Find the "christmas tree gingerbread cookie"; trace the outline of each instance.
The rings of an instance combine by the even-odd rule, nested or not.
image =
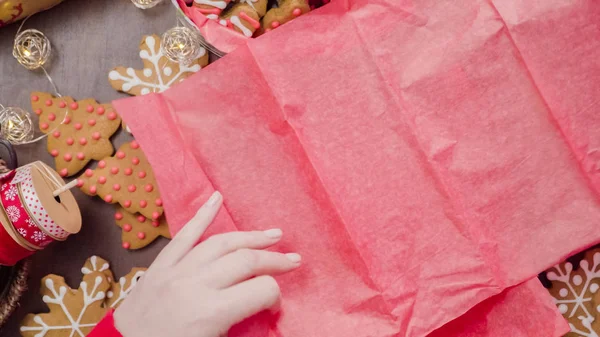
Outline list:
[[[156,220],[148,219],[144,216],[140,214],[132,214],[126,211],[123,207],[117,206],[115,217],[116,223],[122,230],[122,247],[126,249],[131,249],[133,250],[143,248],[160,236],[170,239],[171,238],[164,215],[160,218]]]
[[[114,89],[120,91],[136,96],[151,93],[158,93],[164,91],[173,85],[183,80],[207,65],[209,60],[209,56],[206,50],[202,47],[200,56],[187,66],[183,64],[171,61],[162,53],[160,44],[162,39],[157,35],[144,36],[141,42],[139,55],[143,62],[143,69],[138,70],[128,67],[118,67],[109,72],[109,82]]]
[[[110,104],[99,104],[93,99],[88,99],[76,101],[69,97],[60,97],[56,98],[46,93],[36,92],[31,95],[32,106],[39,117],[41,131],[48,134],[47,151],[54,157],[56,169],[62,177],[72,176],[80,171],[92,160],[99,160],[114,153],[114,149],[109,138],[120,128],[121,118],[114,110]]]
[[[96,170],[88,169],[78,180],[78,185],[85,194],[92,195],[98,195],[108,203],[118,203],[130,213],[139,213],[147,218],[158,220],[163,213],[162,203],[153,171],[139,145],[135,140],[121,146],[114,156],[105,158],[99,162]]]

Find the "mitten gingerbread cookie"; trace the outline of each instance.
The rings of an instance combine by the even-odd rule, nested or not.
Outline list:
[[[135,140],[121,146],[114,156],[105,158],[99,162],[96,170],[88,169],[78,180],[78,185],[85,194],[92,195],[97,195],[103,198],[107,203],[118,203],[131,213],[140,213],[146,217],[156,220],[163,214],[163,208],[153,171],[139,145]]]
[[[118,67],[109,72],[109,82],[114,89],[133,95],[141,95],[153,92],[162,92],[196,72],[208,64],[209,56],[204,48],[201,49],[201,53],[199,57],[188,65],[171,61],[163,54],[160,45],[161,38],[157,35],[144,36],[140,45],[140,51],[139,55],[143,62],[144,68],[141,70],[135,70],[132,68]]]
[[[122,230],[122,247],[126,249],[131,249],[133,250],[142,248],[154,241],[157,237],[162,236],[169,239],[171,238],[166,221],[164,216],[156,220],[147,219],[146,217],[140,214],[132,214],[126,211],[123,207],[117,206],[115,217],[116,223]]]
[[[92,160],[98,160],[111,155],[114,151],[110,138],[120,127],[121,119],[110,104],[98,104],[94,99],[87,99],[79,101],[71,101],[60,98],[53,98],[47,93],[33,93],[32,98],[32,103],[43,98],[45,107],[40,114],[40,127],[43,131],[51,131],[47,143],[48,152],[55,158],[55,166],[60,175],[64,177],[71,176],[79,172]],[[37,108],[36,113],[38,113],[41,108]]]
[[[262,20],[262,27],[265,31],[269,31],[276,28],[285,23],[301,15],[310,11],[310,7],[307,0],[283,0],[279,2],[279,7],[270,9],[265,15]]]

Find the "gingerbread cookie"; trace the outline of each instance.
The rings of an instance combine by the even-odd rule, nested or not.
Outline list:
[[[123,207],[117,206],[115,217],[116,223],[122,230],[122,244],[123,248],[133,250],[143,248],[160,236],[170,239],[171,238],[166,221],[164,216],[156,220],[147,219],[146,217],[140,214],[132,214],[126,211]]]
[[[106,293],[112,286],[103,272],[93,272],[83,276],[83,280],[78,289],[71,289],[66,283],[63,277],[52,275],[48,275],[42,279],[42,285],[41,294],[49,309],[49,313],[27,315],[21,324],[20,332],[23,337],[42,337],[86,336],[106,314],[105,301]]]
[[[55,168],[63,178],[76,174],[92,160],[99,160],[112,154],[114,150],[110,138],[120,127],[121,119],[110,104],[99,104],[93,99],[87,99],[79,101],[74,101],[69,97],[54,98],[50,94],[37,92],[32,94],[32,106],[38,106],[42,100],[45,108],[35,108],[34,110],[40,117],[40,127],[43,132],[51,132],[48,138],[47,147],[48,151],[55,159]]]
[[[23,337],[46,337],[85,336],[102,320],[108,310],[117,308],[133,289],[145,272],[146,268],[133,268],[129,274],[115,282],[108,262],[100,257],[92,256],[85,263],[82,269],[83,279],[78,290],[71,289],[62,277],[54,275],[48,275],[42,281],[42,291],[43,301],[47,304],[50,312],[41,314],[28,314],[22,322],[20,330]]]
[[[256,9],[251,4],[252,2],[247,3],[243,2],[235,5],[226,13],[220,18],[226,22],[227,22],[228,27],[232,28],[237,31],[243,34],[247,37],[251,37],[257,29],[261,28],[260,21],[261,17]],[[263,3],[265,5],[260,7],[261,11],[264,7],[263,13],[266,9],[266,1],[260,0],[256,4]]]
[[[113,283],[111,289],[107,292],[106,305],[111,308],[116,309],[122,302],[130,293],[138,283],[144,274],[147,269],[145,268],[134,268],[125,276],[120,278],[117,283]]]
[[[105,158],[99,162],[96,170],[88,169],[78,180],[78,185],[85,194],[92,195],[97,195],[103,198],[107,203],[118,203],[131,213],[140,213],[146,217],[155,220],[159,219],[163,212],[162,203],[152,168],[136,140],[121,146],[114,156]]]
[[[194,0],[193,5],[194,7],[198,8],[199,11],[205,15],[220,15],[223,10],[227,7],[231,0]]]
[[[38,117],[40,130],[45,134],[52,131],[62,123],[68,124],[72,121],[73,115],[71,111],[71,105],[76,101],[72,98],[67,96],[57,97],[45,92],[32,92],[30,99],[32,110]]]
[[[310,7],[307,0],[283,0],[279,3],[279,7],[270,9],[265,15],[262,20],[262,28],[267,32],[278,27],[283,24],[301,15],[310,11]]]
[[[161,38],[157,35],[144,36],[140,45],[140,57],[143,61],[144,68],[141,70],[135,70],[132,68],[118,67],[109,72],[109,82],[114,89],[133,95],[141,95],[153,92],[162,92],[196,72],[208,64],[209,56],[205,49],[202,49],[201,55],[189,65],[186,65],[171,61],[162,53],[160,46]]]
[[[579,268],[575,268],[571,262],[564,262],[552,268],[546,272],[547,279],[551,282],[551,287],[548,292],[553,296],[558,309],[571,326],[571,332],[567,333],[564,337],[575,337],[588,334],[592,336],[600,332],[600,248],[595,248],[586,252],[584,257],[579,264]]]

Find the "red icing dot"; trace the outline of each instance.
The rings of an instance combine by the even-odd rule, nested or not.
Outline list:
[[[63,157],[65,161],[70,162],[72,159],[72,155],[70,153],[66,153]]]
[[[40,98],[36,95],[32,95],[31,98],[32,101],[37,102],[39,99]]]
[[[49,99],[45,101],[45,105],[47,106],[51,106],[52,104],[52,100]]]
[[[145,190],[148,192],[152,192],[153,190],[153,186],[152,184],[148,184],[145,186]]]
[[[99,140],[101,137],[100,133],[99,132],[95,132],[92,134],[92,138],[95,140]]]
[[[119,159],[121,159],[125,158],[125,153],[121,151],[119,151],[116,153],[116,157]]]
[[[78,179],[77,182],[77,187],[82,187],[84,185],[84,181],[82,179]]]
[[[107,178],[103,176],[99,176],[101,177],[98,177],[98,183],[103,184],[105,184],[107,180]]]
[[[158,198],[155,200],[155,204],[158,206],[162,206],[163,204],[163,203],[162,199]]]
[[[48,115],[48,120],[53,121],[55,121],[56,117],[55,114],[51,113]]]
[[[84,160],[85,158],[85,154],[81,152],[78,152],[80,153],[76,153],[78,154],[76,155],[79,160]]]
[[[63,123],[66,124],[70,124],[71,120],[72,119],[68,116],[66,117],[65,118]]]
[[[67,146],[68,145],[70,146],[74,144],[74,139],[69,137],[69,138],[66,139]]]
[[[61,108],[65,108],[66,107],[66,103],[63,101],[62,100],[59,104],[60,109]]]
[[[92,113],[94,111],[94,107],[92,105],[88,105],[86,109],[86,110],[88,113]]]
[[[123,204],[123,205],[125,208],[129,208],[130,207],[132,202],[129,200],[125,200]]]
[[[116,212],[115,214],[115,218],[116,220],[120,220],[123,219],[123,214],[119,212]]]
[[[114,120],[118,117],[117,116],[115,112],[110,112],[109,114],[108,112],[107,118],[110,120]]]
[[[143,200],[142,199],[139,203],[139,204],[141,208],[145,208],[147,205],[147,201]]]
[[[40,126],[41,129],[44,130],[48,129],[49,127],[50,126],[46,123],[42,123]]]
[[[38,109],[40,108],[34,110],[35,114],[39,116],[40,115],[42,114],[42,109]]]
[[[113,186],[113,190],[118,191],[122,188],[121,187],[119,184],[114,184]]]
[[[139,143],[137,141],[133,140],[130,144],[130,147],[133,149],[138,149],[139,147]]]
[[[97,113],[99,115],[105,114],[104,113],[105,111],[104,107],[100,106],[99,108],[98,106]]]
[[[89,177],[93,176],[93,171],[90,169],[86,169],[85,174],[88,178]]]
[[[271,25],[273,27],[271,28],[276,28],[280,26],[280,23],[277,21],[273,21]]]
[[[135,192],[136,190],[136,186],[134,185],[129,185],[128,187],[128,191],[131,192]]]
[[[124,174],[128,176],[132,174],[133,172],[131,168],[127,168],[124,170]]]
[[[110,170],[111,174],[117,174],[119,172],[119,168],[117,167],[112,167]]]
[[[110,203],[111,203],[113,199],[112,195],[109,194],[104,197],[105,202]]]
[[[105,168],[106,166],[106,162],[102,160],[98,162],[98,167],[101,168]]]
[[[152,218],[155,220],[157,220],[160,216],[160,214],[156,211],[155,210],[152,214]]]
[[[140,178],[144,178],[146,177],[146,173],[145,171],[141,171],[138,173],[138,177]]]
[[[81,130],[82,128],[82,124],[80,123],[76,123],[75,122],[74,127],[76,130]]]
[[[78,103],[74,102],[70,104],[70,108],[76,110],[74,109],[78,109]]]
[[[293,10],[292,14],[295,16],[300,16],[302,14],[302,10],[299,8],[297,8]]]
[[[63,177],[66,177],[68,173],[67,169],[65,168],[60,171],[60,175]]]
[[[97,187],[95,185],[91,185],[93,186],[90,186],[89,190],[91,194],[96,194],[97,190]]]
[[[95,119],[92,119],[88,120],[88,123],[90,126],[94,126],[96,124],[96,120]]]
[[[53,135],[55,138],[59,138],[61,134],[59,131],[55,131],[54,130]]]
[[[146,236],[144,232],[138,232],[137,235],[138,238],[141,239],[145,239]]]
[[[57,157],[59,155],[59,151],[56,149],[52,149],[50,152],[50,153],[53,157]]]
[[[123,226],[123,230],[126,232],[130,232],[132,230],[132,226],[129,224],[124,224]]]
[[[157,227],[159,227],[160,223],[159,221],[155,220],[152,221],[152,226]]]
[[[142,223],[145,222],[146,218],[142,215],[138,215],[137,218],[138,222]]]
[[[135,157],[133,157],[132,160],[132,164],[134,165],[138,165],[140,161],[139,158]]]
[[[85,137],[81,137],[83,138],[80,138],[79,143],[82,145],[86,145],[87,143],[87,141]]]
[[[128,242],[124,242],[123,241],[122,246],[124,249],[129,249],[130,247],[130,243]]]

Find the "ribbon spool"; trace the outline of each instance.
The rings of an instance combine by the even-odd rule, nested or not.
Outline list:
[[[74,197],[70,191],[66,190],[56,197],[52,193],[65,184],[58,173],[39,161],[32,164],[18,168],[6,174],[0,176],[0,224],[0,265],[13,265],[20,260],[31,255],[36,251],[43,249],[53,241],[64,241],[69,235],[77,233],[81,228],[82,220],[79,208]]]

